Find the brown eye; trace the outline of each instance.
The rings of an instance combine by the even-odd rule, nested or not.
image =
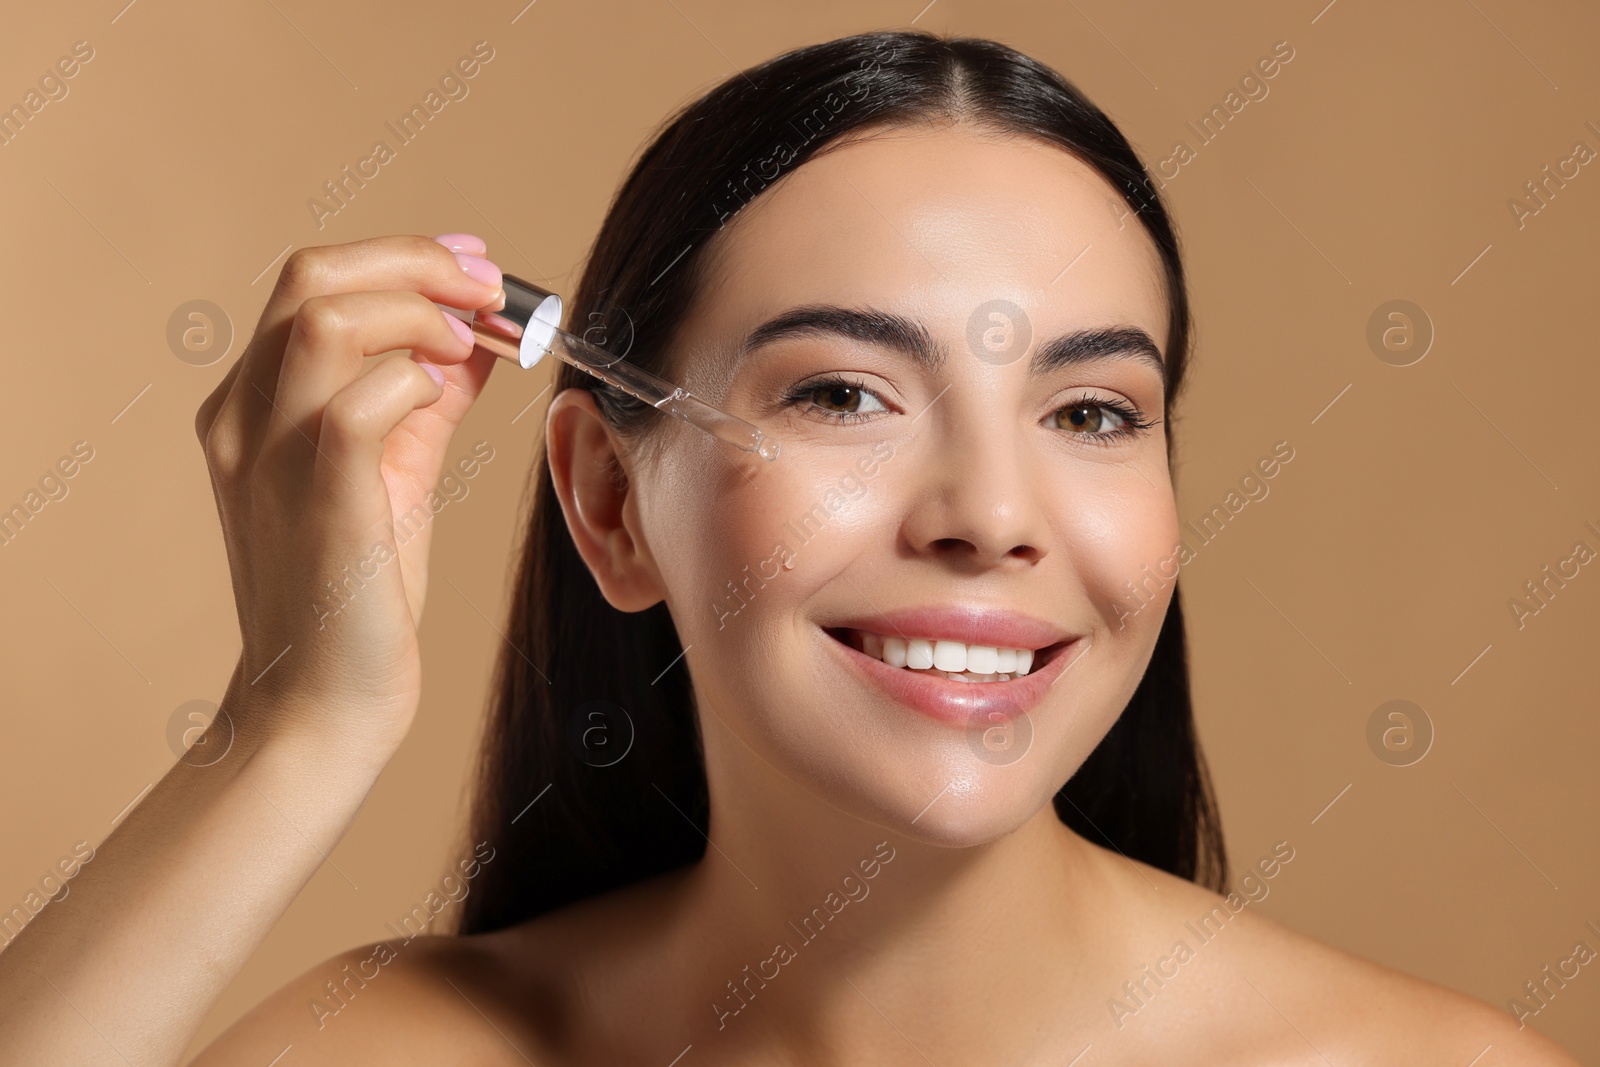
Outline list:
[[[787,403],[801,408],[803,414],[814,413],[816,417],[840,422],[863,418],[889,410],[873,391],[856,382],[835,379],[820,381],[792,392],[785,397]]]
[[[843,384],[820,385],[808,394],[821,406],[833,410],[856,413],[865,394],[862,390],[856,387]]]
[[[1088,435],[1097,435],[1105,432],[1105,427],[1114,420],[1116,425],[1109,426],[1111,432],[1119,429],[1123,421],[1121,416],[1100,403],[1080,402],[1066,406],[1057,412],[1057,427]]]

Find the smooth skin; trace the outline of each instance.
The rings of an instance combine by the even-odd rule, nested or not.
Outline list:
[[[554,397],[546,422],[549,459],[569,529],[607,601],[622,611],[667,601],[687,647],[712,787],[711,847],[702,862],[494,934],[388,942],[381,972],[320,1020],[308,1006],[378,950],[362,945],[309,970],[258,1005],[193,1061],[196,1064],[1574,1064],[1577,1061],[1508,1014],[1454,992],[1311,941],[1247,908],[1119,1026],[1107,1006],[1221,897],[1071,833],[1048,798],[1115,719],[1149,660],[1164,603],[1119,626],[1113,600],[1122,578],[1169,552],[1176,523],[1163,424],[1112,446],[1070,440],[1052,413],[1092,393],[1162,416],[1161,380],[1154,372],[1110,360],[1035,380],[1023,360],[997,366],[965,346],[971,309],[998,295],[1018,302],[1039,334],[1132,323],[1166,346],[1158,257],[1139,228],[1106,209],[1112,192],[1092,171],[1056,148],[957,125],[868,137],[808,162],[743,210],[716,238],[717,279],[683,331],[669,376],[755,423],[784,443],[773,465],[735,453],[688,426],[633,450],[601,420],[584,390]],[[426,572],[419,557],[395,574],[386,599],[265,695],[234,688],[250,757],[194,773],[180,763],[110,838],[80,878],[99,877],[91,903],[51,909],[0,959],[1,1030],[33,1056],[25,1061],[119,1062],[26,970],[44,971],[135,1063],[172,1063],[219,993],[321,860],[275,824],[258,793],[270,794],[325,852],[332,847],[409,725],[416,703],[414,629],[383,626],[403,601],[417,614]],[[391,498],[333,487],[311,450],[260,430],[219,481],[250,670],[295,639],[313,640],[294,612],[322,572],[366,549],[374,529],[438,474],[450,433],[488,373],[482,354],[413,343],[452,377],[444,400],[394,385],[392,434],[378,416],[350,430],[339,463],[360,487],[388,484]],[[882,608],[972,602],[1032,613],[1092,638],[1085,657],[1034,713],[1027,758],[1003,765],[974,759],[965,733],[900,707],[847,675],[820,627],[870,603]],[[735,367],[720,359],[750,328],[788,306],[818,302],[871,306],[919,320],[950,356],[938,370],[839,338],[792,338]],[[724,627],[712,605],[722,580],[769,556],[784,521],[816,499],[876,441],[894,444],[894,459]],[[301,253],[336,292],[419,288],[433,300],[451,272],[416,238],[389,238]],[[894,857],[738,1014],[719,1018],[712,1004],[888,841]],[[838,372],[874,394],[869,418],[846,425],[825,405],[826,391],[786,407],[774,398]],[[321,390],[285,389],[320,365],[313,345],[276,382],[307,430],[352,379],[330,374]],[[326,358],[349,370],[394,341],[345,339]],[[300,504],[306,517],[278,528],[267,500]],[[265,529],[229,528],[228,507],[256,515]],[[202,876],[216,888],[203,902],[185,888]]]

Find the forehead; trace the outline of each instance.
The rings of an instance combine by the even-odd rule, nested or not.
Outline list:
[[[1142,326],[1165,352],[1167,312],[1161,261],[1153,243],[1117,191],[1097,172],[1060,147],[1034,138],[996,134],[960,125],[872,132],[861,139],[835,144],[783,177],[732,217],[707,248],[709,277],[686,328],[691,335],[719,341],[718,371],[730,370],[731,345],[761,321],[798,304],[827,303],[893,310],[924,322],[931,334],[961,338],[977,308],[999,298],[1023,307],[1035,332],[1114,323]]]

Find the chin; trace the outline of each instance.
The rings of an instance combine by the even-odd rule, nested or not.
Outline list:
[[[893,709],[878,709],[883,719],[874,723],[854,701],[794,701],[781,708],[746,704],[753,714],[728,726],[774,771],[816,799],[863,822],[909,839],[949,849],[986,845],[1018,830],[1044,808],[1100,739],[1062,733],[1032,732],[1032,715],[983,730],[972,730],[896,716]]]

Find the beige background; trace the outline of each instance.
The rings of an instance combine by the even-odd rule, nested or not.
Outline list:
[[[1600,550],[1594,396],[1600,388],[1592,329],[1600,163],[1590,163],[1519,230],[1506,202],[1581,140],[1600,150],[1600,14],[1576,1],[1519,8],[1504,0],[1183,4],[935,2],[735,4],[721,0],[335,5],[288,0],[232,5],[99,1],[10,12],[0,43],[0,104],[19,100],[78,40],[95,56],[0,154],[7,353],[0,437],[0,507],[10,508],[80,439],[95,456],[0,554],[5,660],[0,899],[8,910],[78,841],[101,842],[120,813],[173,763],[167,724],[182,703],[220,697],[239,648],[223,548],[192,414],[241,349],[287,249],[394,232],[479,232],[502,267],[568,292],[615,185],[658,120],[723,76],[795,46],[873,28],[916,26],[999,39],[1056,66],[1113,116],[1153,166],[1281,39],[1296,56],[1166,187],[1186,244],[1199,325],[1195,374],[1180,423],[1180,520],[1199,519],[1282,439],[1296,457],[1185,570],[1198,716],[1238,868],[1287,839],[1297,851],[1260,907],[1300,931],[1502,1006],[1600,922],[1596,707],[1600,563],[1590,564],[1519,630],[1507,602],[1581,540]],[[454,861],[466,766],[479,729],[523,485],[548,397],[549,363],[523,376],[502,365],[450,454],[487,439],[496,457],[438,519],[434,594],[422,629],[428,688],[419,720],[351,831],[223,997],[195,1048],[294,973],[340,949],[384,936]],[[480,39],[496,57],[321,230],[306,204],[344,164],[353,164]],[[1532,1023],[1581,1055],[1600,1059],[1600,961],[1583,969]],[[164,336],[173,309],[198,298],[221,305],[239,334],[226,358],[203,368],[179,361]],[[1420,304],[1437,333],[1426,358],[1403,368],[1379,360],[1365,339],[1369,316],[1392,298]],[[1420,763],[1390,767],[1367,747],[1367,719],[1391,698],[1420,704],[1437,734]]]

